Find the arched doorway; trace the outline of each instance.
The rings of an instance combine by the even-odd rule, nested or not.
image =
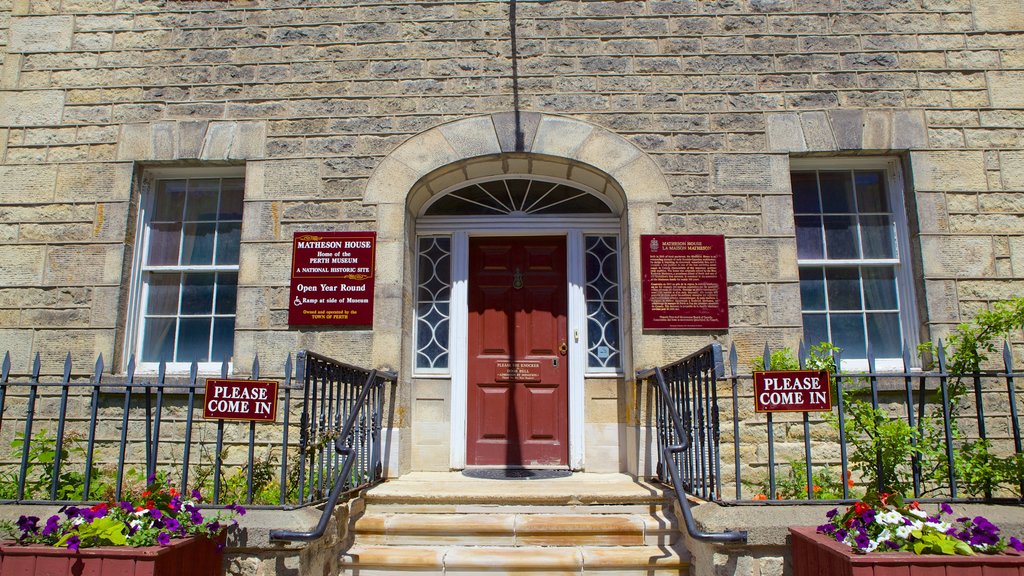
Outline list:
[[[658,203],[670,200],[667,185],[653,161],[628,141],[603,129],[574,119],[524,113],[525,149],[511,150],[511,115],[497,114],[448,123],[411,138],[382,161],[367,184],[364,202],[376,206],[378,227],[378,302],[386,305],[398,295],[406,312],[402,326],[375,324],[374,355],[379,365],[401,365],[413,388],[444,387],[445,417],[447,461],[441,464],[435,449],[413,469],[461,468],[471,465],[529,466],[548,465],[593,469],[585,464],[584,381],[594,378],[624,382],[635,358],[630,346],[638,336],[624,283],[637,263],[630,235],[654,228]],[[501,292],[491,300],[516,303],[496,316],[504,329],[503,341],[486,350],[472,348],[487,328],[472,328],[486,310],[499,310],[497,303],[475,300],[484,289]],[[625,469],[627,439],[613,431],[604,435],[605,445],[615,444],[604,465]],[[565,402],[535,404],[555,387],[545,385],[554,362],[564,374]],[[525,327],[545,324],[549,341],[542,344],[518,338]],[[418,391],[408,389],[402,405],[416,430]],[[520,415],[531,411],[542,416],[531,421],[494,420],[478,414]],[[531,258],[558,272],[535,288],[529,284],[540,277]],[[472,386],[482,383],[485,375],[491,396],[482,402],[472,399]],[[426,442],[415,444],[402,429],[402,454],[419,453]],[[435,410],[419,435],[438,438],[437,416]],[[499,446],[481,457],[469,443],[483,439]],[[553,444],[554,452],[531,455],[524,443]],[[539,291],[564,295],[564,302],[541,305]],[[510,407],[513,384],[531,388]],[[531,425],[538,434],[514,437]],[[606,425],[624,430],[623,420]],[[517,267],[523,287],[515,288]],[[438,277],[437,270],[449,270],[447,278]],[[552,422],[562,429],[541,429]],[[480,271],[492,267],[492,279]],[[543,322],[533,312],[543,310]]]

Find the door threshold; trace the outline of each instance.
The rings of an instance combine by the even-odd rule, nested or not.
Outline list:
[[[462,475],[469,478],[493,480],[540,480],[571,477],[572,473],[567,467],[525,468],[519,467],[515,468],[491,466],[493,467],[468,467],[462,471]]]

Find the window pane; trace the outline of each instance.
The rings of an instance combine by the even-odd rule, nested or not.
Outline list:
[[[162,180],[157,183],[157,188],[153,204],[153,214],[150,221],[178,221],[182,219],[185,196],[186,180]]]
[[[856,267],[826,268],[826,278],[829,310],[862,310],[859,274]]]
[[[898,313],[876,313],[867,315],[867,321],[868,337],[876,358],[897,358],[902,356],[902,335]]]
[[[189,183],[185,215],[185,221],[213,221],[217,219],[219,184],[219,179],[191,179]]]
[[[865,306],[867,310],[897,310],[897,288],[894,269],[887,267],[864,267],[862,271]]]
[[[221,190],[220,209],[219,220],[241,220],[243,204],[244,180],[239,178],[231,179],[226,178],[221,181]]]
[[[832,342],[842,349],[842,358],[866,358],[866,350],[863,314],[831,314]]]
[[[211,314],[213,309],[213,292],[215,273],[187,273],[183,275],[181,306],[181,315]]]
[[[181,265],[208,265],[212,263],[216,227],[216,223],[206,223],[194,224],[185,224],[184,233],[184,244],[181,259]]]
[[[216,298],[215,313],[219,315],[224,314],[235,314],[236,310],[237,284],[237,273],[218,273],[217,277]]]
[[[447,352],[449,307],[449,303],[420,303],[417,307],[418,324],[417,329],[417,367],[439,369],[448,368],[448,357]]]
[[[146,313],[153,315],[177,315],[180,274],[173,274],[152,274],[148,276],[148,291]]]
[[[794,214],[801,214],[820,213],[821,211],[818,195],[817,182],[817,177],[815,172],[794,172],[791,177],[792,182],[794,210]]]
[[[217,226],[218,232],[216,242],[216,264],[221,265],[233,265],[238,263],[239,259],[240,231],[241,224],[233,222],[231,223],[219,223]]]
[[[824,258],[824,251],[822,235],[822,226],[820,216],[795,216],[796,228],[796,233],[798,253],[798,258],[815,259],[820,259]]]
[[[450,238],[420,238],[420,254],[418,264],[418,276],[419,280],[418,293],[418,298],[421,302],[434,301],[446,301],[450,299]]]
[[[174,337],[176,320],[172,318],[147,318],[144,322],[144,335],[141,356],[141,362],[148,362],[173,361]]]
[[[621,365],[618,242],[615,236],[587,236],[585,240],[585,273],[586,277],[585,292],[587,315],[587,348],[588,352],[587,367],[598,369],[618,369]]]
[[[822,268],[801,268],[799,272],[800,274],[800,286],[802,310],[826,310],[825,297],[825,286],[823,272]]]
[[[856,216],[825,216],[823,220],[825,231],[825,241],[827,249],[827,259],[859,259],[858,243],[856,233]]]
[[[203,362],[209,360],[209,350],[211,326],[211,317],[203,318],[184,318],[180,319],[177,349],[175,360],[179,362],[190,362],[194,361]]]
[[[855,173],[858,211],[862,213],[889,213],[888,200],[884,184],[883,172],[879,171],[858,171]]]
[[[851,173],[847,171],[835,172],[822,171],[818,173],[821,191],[821,198],[823,213],[851,213],[855,211]]]
[[[803,314],[803,335],[804,341],[807,346],[812,346],[822,342],[829,342],[827,326],[827,316],[824,314]]]
[[[181,232],[181,223],[167,223],[165,224],[153,224],[149,227],[148,250],[146,264],[152,266],[178,265],[178,261]]]
[[[216,362],[220,362],[233,356],[233,343],[235,318],[215,318],[213,326],[213,335],[212,352],[210,360]]]
[[[893,258],[895,254],[894,244],[895,234],[891,218],[887,216],[860,216],[860,223],[864,258]]]

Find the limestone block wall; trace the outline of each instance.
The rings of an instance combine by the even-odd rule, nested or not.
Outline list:
[[[727,241],[731,327],[728,333],[646,333],[635,355],[645,365],[680,358],[713,338],[736,342],[742,357],[753,357],[765,344],[795,346],[801,332],[789,168],[794,156],[894,155],[904,162],[923,338],[937,338],[976,310],[1024,289],[1023,121],[1024,9],[1017,0],[674,0],[522,2],[517,8],[517,77],[514,83],[507,1],[383,2],[252,0],[241,2],[150,0],[0,0],[0,40],[4,53],[0,90],[0,346],[23,360],[41,351],[45,372],[56,373],[67,349],[80,361],[102,352],[116,371],[122,367],[138,180],[152,166],[242,165],[246,186],[235,356],[259,354],[275,367],[293,350],[307,347],[355,364],[400,367],[409,355],[409,286],[380,285],[373,330],[287,328],[287,248],[293,231],[378,229],[392,241],[378,263],[398,279],[409,266],[408,229],[392,230],[404,206],[374,203],[365,195],[368,178],[402,142],[447,122],[520,108],[585,121],[627,139],[656,162],[671,190],[671,198],[630,222],[653,222],[644,232],[725,234]],[[402,428],[414,400],[404,386],[396,417]]]

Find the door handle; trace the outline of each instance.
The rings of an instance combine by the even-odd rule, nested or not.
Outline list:
[[[567,344],[564,342],[562,342],[559,347],[559,351],[558,349],[560,355],[565,356],[567,353]]]

